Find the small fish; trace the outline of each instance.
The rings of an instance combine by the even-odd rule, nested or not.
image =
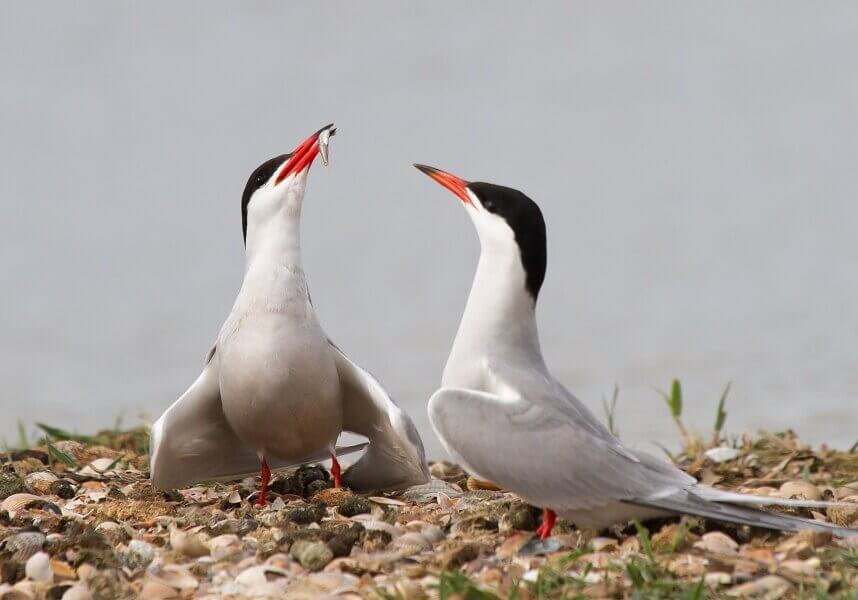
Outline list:
[[[324,129],[318,136],[319,151],[323,163],[326,167],[329,162],[329,150],[328,150],[330,138],[336,133],[336,128]]]

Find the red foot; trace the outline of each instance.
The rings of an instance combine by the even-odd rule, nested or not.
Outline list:
[[[342,486],[341,475],[341,468],[339,464],[335,454],[331,454],[331,471],[334,481],[334,487],[338,488]]]
[[[261,458],[261,478],[262,480],[260,494],[256,504],[258,506],[266,506],[266,495],[271,476],[271,473],[269,467],[265,458]]]
[[[545,508],[543,514],[543,521],[537,530],[538,539],[544,540],[549,538],[556,520],[556,514],[553,510]]]

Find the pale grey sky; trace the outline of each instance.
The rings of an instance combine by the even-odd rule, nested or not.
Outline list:
[[[327,332],[358,362],[372,370],[414,416],[432,454],[440,452],[425,418],[425,402],[438,383],[469,287],[479,248],[470,223],[452,197],[409,166],[416,161],[521,189],[541,204],[548,223],[549,267],[538,314],[546,357],[558,376],[592,408],[619,383],[619,427],[627,440],[675,439],[656,389],[681,376],[693,426],[709,427],[722,386],[734,380],[728,430],[793,427],[810,439],[846,445],[858,438],[858,287],[856,283],[858,203],[858,5],[846,2],[678,2],[434,3],[5,2],[0,9],[0,197],[7,211],[0,225],[0,319],[1,435],[13,438],[16,418],[88,430],[111,424],[121,412],[131,424],[143,412],[154,418],[193,381],[240,284],[243,263],[239,202],[246,176],[263,160],[287,150],[329,120],[339,125],[328,171],[315,166],[304,208],[303,251],[315,303]]]

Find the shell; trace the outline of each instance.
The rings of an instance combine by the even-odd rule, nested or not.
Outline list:
[[[784,483],[780,488],[779,495],[784,498],[796,498],[806,500],[817,501],[822,499],[819,489],[814,485],[806,481],[798,480]]]
[[[197,578],[193,576],[189,570],[183,566],[174,564],[168,564],[157,570],[148,574],[150,579],[175,589],[184,590],[192,590],[197,588],[199,584]]]
[[[24,562],[38,552],[41,551],[46,539],[45,535],[38,531],[29,531],[27,532],[21,532],[8,537],[0,544],[0,548],[4,548],[10,554],[12,559],[18,562]]]
[[[694,544],[694,547],[700,549],[717,554],[728,555],[734,555],[738,553],[738,543],[727,535],[723,533],[715,531],[704,534],[701,539]]]
[[[427,551],[432,549],[432,544],[420,533],[412,533],[406,533],[400,536],[393,541],[393,547],[409,555]]]
[[[37,552],[26,561],[25,568],[25,573],[28,579],[37,582],[53,582],[53,571],[51,566],[50,557],[46,552]]]
[[[236,583],[246,586],[251,587],[261,586],[267,584],[270,576],[288,578],[290,574],[286,570],[268,565],[256,565],[248,568],[242,571],[235,579]]]
[[[234,534],[224,534],[211,539],[208,543],[208,549],[212,557],[216,561],[221,561],[236,554],[242,550],[242,544],[240,539]]]
[[[76,584],[65,591],[61,600],[92,600],[92,596],[87,586],[83,584]]]
[[[209,547],[205,544],[202,537],[196,531],[184,531],[175,527],[170,527],[170,544],[173,550],[185,556],[193,558],[208,555],[210,551]]]
[[[407,503],[397,499],[380,496],[373,496],[368,498],[368,500],[374,503],[383,505],[398,506],[408,506]]]
[[[23,510],[36,503],[43,503],[44,501],[41,497],[27,493],[17,493],[9,496],[0,503],[0,509],[10,512],[15,512]]]
[[[472,476],[467,478],[466,485],[467,489],[471,491],[481,490],[498,491],[502,489],[491,481],[479,479]]]
[[[173,587],[157,581],[150,580],[145,582],[140,592],[137,596],[137,600],[170,600],[180,598],[179,594]]]

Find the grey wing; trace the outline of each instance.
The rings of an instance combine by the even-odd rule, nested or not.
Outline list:
[[[343,474],[343,482],[355,491],[383,491],[401,489],[428,481],[429,477],[422,441],[410,417],[396,405],[387,392],[373,376],[350,360],[338,347],[331,343],[342,392],[343,414],[343,430],[359,434],[368,438],[369,445],[364,455]]]
[[[240,440],[227,421],[222,411],[218,372],[218,358],[215,347],[211,349],[201,374],[185,393],[165,411],[152,427],[150,442],[150,468],[152,485],[156,489],[173,489],[204,481],[237,479],[257,474],[260,469],[259,459],[254,451]],[[272,460],[269,466],[274,470],[327,458],[326,452],[289,462]],[[338,455],[360,450],[365,444],[336,449]]]
[[[527,401],[543,407],[548,414],[556,414],[558,418],[564,419],[594,437],[602,440],[607,448],[635,462],[639,462],[640,458],[638,454],[625,447],[592,413],[587,407],[546,371],[532,368],[523,368],[511,362],[494,359],[486,363],[486,372],[499,389],[511,390],[513,395],[519,394],[518,390],[527,390]]]
[[[630,456],[631,451],[617,452],[611,443],[555,411],[520,398],[510,399],[494,394],[464,389],[442,388],[429,401],[429,415],[433,426],[451,454],[474,473],[518,494],[533,504],[563,511],[584,510],[606,506],[613,501],[671,493],[687,486],[689,478],[675,467],[651,468],[649,457]]]

